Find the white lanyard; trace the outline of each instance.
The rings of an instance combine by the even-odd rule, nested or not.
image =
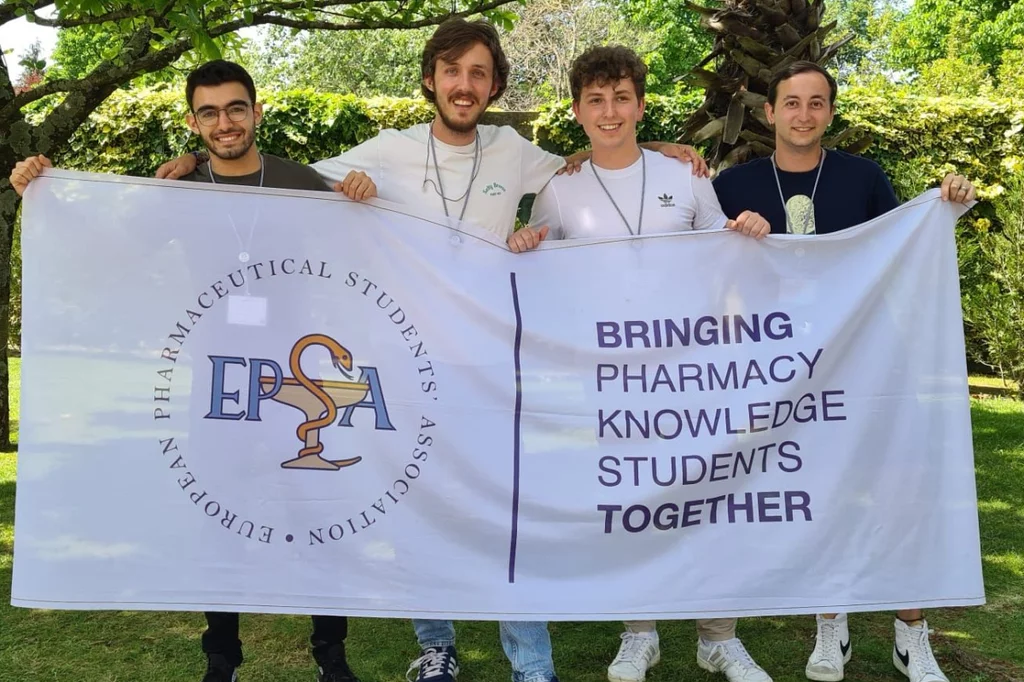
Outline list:
[[[640,196],[640,206],[637,231],[634,233],[622,211],[601,179],[591,158],[589,161],[593,172],[599,184],[617,212],[630,234],[636,236],[641,234],[644,209],[644,203],[646,188],[646,159],[641,149],[642,179],[642,184]]]
[[[811,221],[813,221],[815,216],[814,209],[814,200],[824,163],[826,150],[822,148],[817,173],[812,191],[811,200],[811,210],[803,217],[803,231],[799,234],[807,234],[809,230]],[[774,151],[771,156],[771,160],[776,181],[786,220],[787,228],[787,232],[794,233],[788,208],[781,186],[776,159],[776,155]]]
[[[238,258],[241,263],[247,263],[250,259],[248,249],[251,244],[256,224],[258,220],[258,213],[251,226],[247,239],[244,244],[233,219],[229,213],[228,219],[231,225],[240,249]],[[259,153],[260,165],[260,174],[258,187],[262,188],[264,186],[265,172],[265,164],[263,155]],[[210,177],[213,184],[218,184],[211,163],[209,166]]]
[[[427,164],[429,168],[429,157],[433,155],[433,162],[437,183],[435,191],[441,198],[446,217],[450,217],[447,204],[449,200],[454,203],[464,199],[463,206],[459,218],[460,222],[464,217],[467,209],[471,191],[481,165],[482,157],[480,146],[480,136],[479,131],[476,132],[473,156],[473,163],[470,179],[464,194],[454,199],[448,199],[445,195],[438,164],[432,127],[429,131],[428,159]],[[425,167],[424,186],[429,182],[434,183],[427,176],[427,171]]]

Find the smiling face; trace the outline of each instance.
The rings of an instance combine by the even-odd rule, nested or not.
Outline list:
[[[634,82],[629,78],[622,78],[617,81],[607,81],[602,84],[595,82],[582,87],[579,99],[573,103],[573,111],[588,136],[595,151],[602,150],[608,151],[635,146],[637,124],[642,118],[645,106],[644,98],[638,98]]]
[[[765,103],[765,111],[770,122],[775,126],[777,143],[786,145],[795,150],[804,150],[817,147],[833,119],[834,107],[831,103],[831,86],[822,74],[815,72],[806,72],[797,74],[778,84],[774,107],[771,103]]]
[[[433,75],[424,78],[424,86],[434,93],[437,112],[445,126],[456,133],[468,133],[473,131],[498,88],[494,73],[494,61],[489,49],[481,43],[475,43],[460,56],[450,61],[441,58],[437,59]]]
[[[188,115],[187,120],[190,129],[201,137],[210,154],[224,160],[234,160],[244,157],[253,148],[256,126],[262,118],[262,104],[251,102],[246,86],[236,82],[229,82],[214,86],[200,86],[195,89],[191,104],[194,113]],[[216,120],[206,123],[203,119],[216,113]],[[232,117],[242,119],[236,121]]]

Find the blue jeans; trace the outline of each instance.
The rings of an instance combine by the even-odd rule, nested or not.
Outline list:
[[[555,676],[550,637],[546,622],[500,621],[499,625],[501,645],[513,669],[512,682],[551,682]],[[421,648],[434,647],[455,646],[455,631],[452,621],[430,620],[413,620],[413,625]]]

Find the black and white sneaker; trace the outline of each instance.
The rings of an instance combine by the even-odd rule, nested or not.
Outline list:
[[[412,681],[411,673],[418,671],[414,682],[456,682],[459,671],[455,646],[446,647],[429,647],[422,650],[420,657],[411,663],[406,675],[407,680]]]
[[[226,658],[219,654],[208,654],[208,664],[206,672],[201,682],[237,682],[238,677],[236,667],[230,664]]]
[[[316,682],[360,682],[348,665],[343,645],[335,644],[317,661],[319,668]]]

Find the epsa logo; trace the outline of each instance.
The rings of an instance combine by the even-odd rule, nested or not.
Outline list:
[[[388,413],[384,394],[376,367],[361,367],[358,379],[353,376],[354,365],[352,353],[332,337],[322,334],[311,334],[302,337],[292,347],[287,361],[291,376],[285,376],[280,364],[272,359],[214,355],[208,356],[213,365],[210,393],[210,409],[205,419],[262,421],[260,408],[264,401],[270,400],[297,409],[306,418],[297,426],[296,435],[301,445],[295,457],[282,462],[280,467],[334,471],[358,463],[362,458],[358,456],[333,459],[324,456],[324,446],[320,439],[320,430],[336,423],[340,426],[352,426],[352,416],[356,409],[365,408],[375,413],[374,429],[394,431]],[[333,366],[347,381],[311,379],[303,372],[300,361],[304,353],[317,346],[327,349]],[[226,369],[230,364],[249,368],[244,410],[236,409],[243,404],[240,387],[231,391],[226,384]]]

